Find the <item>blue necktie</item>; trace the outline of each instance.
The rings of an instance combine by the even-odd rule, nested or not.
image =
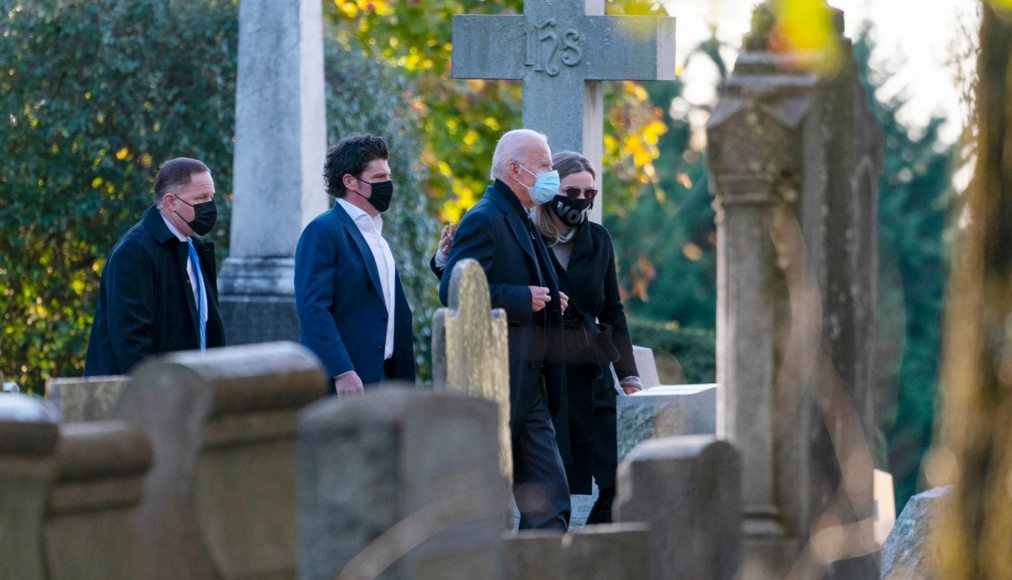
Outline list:
[[[187,239],[189,257],[194,276],[196,280],[196,294],[198,309],[198,322],[200,345],[200,351],[206,351],[206,334],[205,309],[202,274],[198,257],[192,239]]]

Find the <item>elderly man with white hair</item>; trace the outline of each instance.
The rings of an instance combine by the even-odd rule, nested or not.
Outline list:
[[[494,182],[462,219],[456,231],[445,269],[451,273],[456,262],[465,258],[475,259],[485,271],[489,284],[492,307],[506,310],[509,325],[510,421],[513,449],[514,494],[521,516],[520,529],[567,529],[570,515],[569,488],[552,421],[552,415],[565,407],[565,368],[551,348],[549,338],[562,324],[562,313],[569,299],[559,291],[558,280],[546,247],[530,219],[528,209],[554,198],[559,188],[559,174],[552,169],[551,152],[545,136],[534,131],[521,129],[508,132],[501,137],[494,152],[491,175]],[[442,276],[439,299],[446,305],[450,276]]]

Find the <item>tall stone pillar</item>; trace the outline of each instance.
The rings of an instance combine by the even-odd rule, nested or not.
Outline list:
[[[743,465],[743,578],[796,577],[875,578],[872,487],[876,418],[872,386],[875,364],[875,299],[877,270],[876,185],[881,169],[881,134],[866,106],[849,41],[842,36],[842,15],[836,12],[837,44],[842,56],[841,66],[827,74],[805,70],[802,55],[765,52],[769,30],[752,30],[708,125],[711,186],[717,212],[718,254],[717,368],[718,390],[718,434],[741,449]]]
[[[225,260],[219,278],[220,300],[229,344],[298,339],[298,321],[294,303],[294,252],[303,227],[328,206],[322,175],[327,146],[323,63],[322,4],[317,0],[241,0],[240,5],[240,30],[236,109],[236,142],[234,156],[234,190],[229,257]]]

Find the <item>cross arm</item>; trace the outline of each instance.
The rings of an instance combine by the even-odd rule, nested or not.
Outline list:
[[[473,78],[514,80],[523,78],[525,74],[525,36],[523,15],[454,15],[452,23],[452,77],[457,78]]]
[[[585,69],[584,78],[588,80],[675,80],[675,17],[636,16],[586,16],[579,32],[584,36],[582,44],[588,53],[583,65]]]

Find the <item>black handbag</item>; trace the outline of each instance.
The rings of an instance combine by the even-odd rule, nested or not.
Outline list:
[[[600,323],[581,311],[575,309],[571,299],[567,313],[574,309],[576,316],[568,316],[564,318],[565,345],[567,362],[587,364],[596,364],[605,366],[618,360],[620,355],[612,339],[612,327],[604,323]]]

